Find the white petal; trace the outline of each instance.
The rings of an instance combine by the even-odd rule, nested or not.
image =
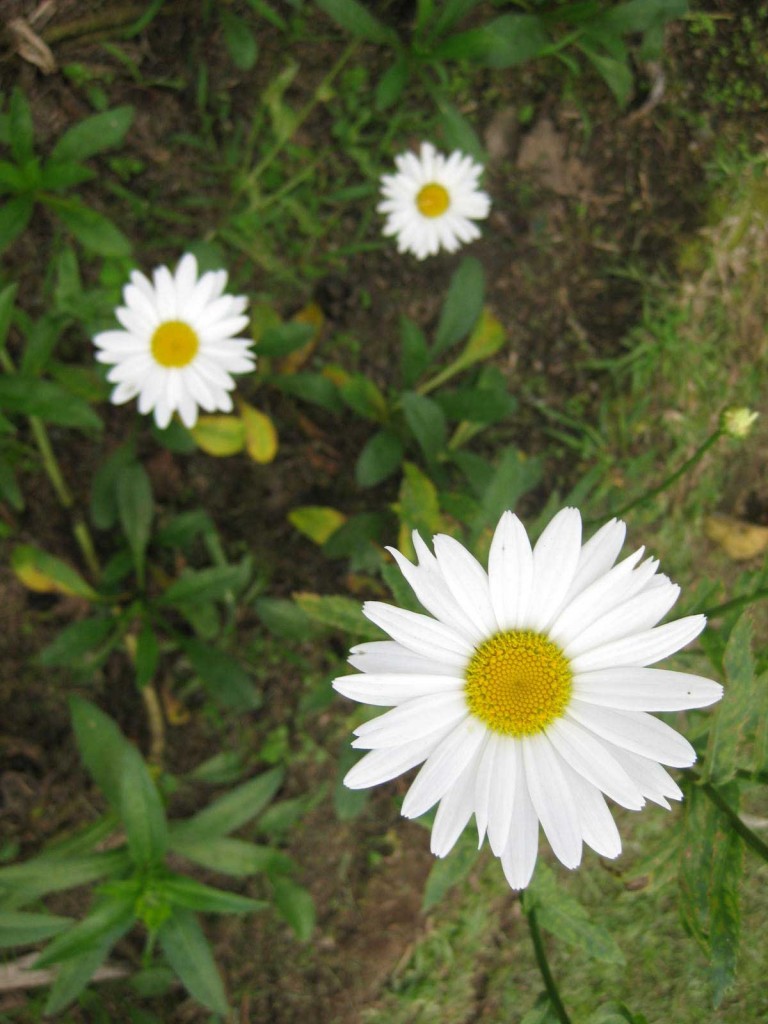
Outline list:
[[[347,773],[343,783],[350,789],[362,789],[381,784],[395,778],[424,761],[452,727],[450,725],[428,737],[414,740],[396,747],[379,749],[367,752]]]
[[[583,839],[598,854],[612,860],[621,853],[622,845],[617,826],[599,790],[589,782],[566,766],[568,785],[577,805]]]
[[[478,831],[479,846],[481,846],[484,838],[489,818],[491,798],[491,790],[493,783],[497,750],[502,738],[499,734],[489,731],[485,743],[479,752],[474,789],[474,799],[476,823]]]
[[[525,774],[521,764],[517,775],[512,822],[508,842],[501,856],[501,864],[508,882],[513,889],[524,889],[528,884],[533,874],[537,857],[539,822],[526,785]]]
[[[547,729],[547,736],[560,755],[573,769],[619,804],[629,809],[638,810],[644,805],[643,794],[610,751],[611,744],[606,744],[574,721],[562,717],[551,724]]]
[[[481,634],[468,619],[452,595],[444,578],[436,567],[429,564],[414,566],[396,549],[389,547],[388,549],[396,561],[404,577],[422,606],[437,619],[462,633],[471,644],[481,639]]]
[[[397,642],[417,654],[438,661],[455,668],[463,669],[471,658],[473,651],[472,645],[454,629],[427,616],[401,609],[378,602],[366,602],[363,607],[363,612],[370,620],[383,629]]]
[[[527,627],[536,630],[544,630],[554,619],[572,582],[581,550],[581,516],[577,509],[567,508],[560,511],[549,523],[542,533],[533,550],[534,573],[531,600],[525,623]]]
[[[655,761],[625,749],[621,749],[608,744],[610,751],[621,764],[643,794],[645,798],[669,810],[670,806],[667,799],[682,800],[683,794],[679,787],[664,768]]]
[[[449,667],[442,662],[428,659],[414,653],[392,640],[366,642],[351,648],[349,663],[362,672],[386,674],[403,673],[413,673],[419,675],[441,675],[450,674]]]
[[[626,524],[622,521],[614,518],[602,527],[582,546],[575,574],[565,600],[570,601],[592,583],[608,571],[615,562],[622,548],[626,533]]]
[[[523,761],[528,790],[537,815],[554,853],[566,867],[573,868],[580,864],[582,852],[582,834],[577,810],[564,773],[559,756],[544,734],[522,738]]]
[[[360,749],[376,749],[395,746],[430,735],[449,724],[456,725],[463,717],[469,717],[463,694],[449,693],[438,695],[416,698],[385,713],[376,718],[357,727],[354,731],[357,737],[352,746]]]
[[[678,651],[696,637],[706,626],[706,617],[702,615],[693,615],[594,648],[571,659],[571,667],[574,673],[578,673],[606,668],[617,668],[627,666],[641,667],[652,664]]]
[[[501,736],[496,751],[493,775],[490,781],[487,830],[489,842],[493,853],[497,856],[501,855],[507,844],[513,819],[518,774],[522,772],[521,747],[517,740]]]
[[[363,673],[335,678],[332,684],[333,688],[346,697],[366,704],[378,706],[395,706],[414,698],[447,692],[455,692],[463,690],[465,684],[463,678],[440,675],[390,674],[372,675]]]
[[[443,857],[450,852],[471,818],[474,806],[473,802],[474,780],[477,758],[477,754],[466,768],[460,777],[441,799],[432,828],[430,848],[434,856]]]
[[[485,737],[486,727],[471,715],[463,720],[440,743],[423,765],[410,788],[403,802],[401,813],[408,818],[418,817],[429,809],[448,792],[474,757]]]
[[[721,698],[723,690],[721,685],[709,679],[691,674],[662,669],[625,667],[618,669],[604,669],[579,674],[574,678],[573,694],[581,701],[616,709],[650,711],[673,711],[710,705]]]
[[[530,600],[533,577],[533,556],[527,533],[517,516],[507,510],[502,516],[496,529],[490,548],[488,573],[490,594],[499,630],[515,629],[525,618]]]
[[[646,630],[654,627],[671,608],[679,596],[680,587],[668,583],[666,586],[656,586],[625,600],[610,611],[606,612],[595,622],[571,640],[567,646],[567,656],[572,659],[585,652]]]
[[[466,616],[475,626],[478,633],[486,635],[495,633],[497,627],[496,618],[491,604],[487,574],[480,564],[465,547],[452,537],[445,535],[437,535],[434,539],[434,546],[439,568],[454,598]]]
[[[665,764],[676,767],[688,767],[696,761],[695,751],[687,740],[664,722],[643,712],[620,711],[583,703],[574,698],[570,703],[565,715],[599,736],[618,746]]]

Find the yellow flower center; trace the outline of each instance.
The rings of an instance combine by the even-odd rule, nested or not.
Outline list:
[[[559,647],[545,636],[532,631],[510,630],[496,634],[478,646],[465,672],[465,695],[470,712],[495,732],[512,737],[530,736],[540,732],[563,714],[571,698],[573,676],[569,662]]]
[[[199,340],[197,334],[187,323],[177,320],[170,320],[160,324],[153,333],[151,341],[151,351],[156,362],[165,367],[183,367],[189,364],[197,354],[199,347]]]
[[[450,206],[450,197],[448,191],[441,185],[437,183],[429,183],[421,188],[416,198],[416,206],[424,216],[432,218],[442,216]]]

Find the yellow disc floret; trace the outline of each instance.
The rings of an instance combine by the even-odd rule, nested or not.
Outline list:
[[[534,631],[512,630],[495,634],[477,647],[465,672],[465,693],[469,710],[494,732],[513,737],[529,736],[540,732],[563,714],[571,698],[573,677],[569,662],[559,647],[546,637]]]
[[[195,358],[199,348],[199,340],[195,331],[185,322],[178,320],[170,320],[162,323],[155,329],[151,341],[151,351],[156,362],[165,367],[172,368],[178,368],[186,366]]]
[[[428,183],[421,188],[416,197],[416,205],[421,214],[430,218],[439,217],[446,212],[450,204],[450,197],[448,191],[441,185],[437,183]]]

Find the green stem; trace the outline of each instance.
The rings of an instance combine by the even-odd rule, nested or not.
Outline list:
[[[768,845],[751,829],[747,826],[720,791],[712,783],[706,782],[701,786],[704,792],[715,806],[727,817],[735,832],[742,838],[746,845],[765,861],[768,861]]]
[[[619,518],[629,511],[655,497],[672,485],[700,460],[703,455],[723,436],[724,432],[719,426],[686,461],[675,471],[655,487],[610,513],[606,518]]]
[[[758,600],[768,597],[768,587],[764,588],[760,588],[747,595],[743,595],[732,599],[710,609],[706,609],[704,613],[708,619],[721,616],[731,611],[748,605]]]
[[[528,909],[524,907],[537,963],[541,974],[550,1003],[561,1024],[572,1024],[561,998],[555,981],[550,969],[540,930],[537,922],[535,908]]]

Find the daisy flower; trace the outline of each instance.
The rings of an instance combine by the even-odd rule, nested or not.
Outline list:
[[[512,888],[527,886],[536,864],[540,824],[556,857],[569,869],[580,864],[583,842],[604,857],[615,858],[621,851],[621,838],[603,796],[636,811],[648,800],[669,808],[668,799],[681,799],[681,791],[662,766],[689,767],[697,756],[687,740],[649,712],[705,707],[721,698],[722,686],[698,675],[649,667],[689,643],[705,628],[705,616],[695,615],[657,626],[678,597],[679,588],[658,571],[658,560],[643,557],[643,548],[614,565],[625,538],[625,523],[613,519],[583,545],[580,512],[567,507],[552,519],[533,548],[518,517],[505,511],[491,543],[487,572],[459,542],[447,535],[434,537],[434,555],[416,532],[413,536],[418,564],[389,549],[428,616],[374,601],[364,604],[364,613],[393,639],[357,645],[349,660],[361,673],[335,679],[334,689],[355,701],[393,708],[357,728],[353,746],[369,751],[345,776],[345,785],[356,790],[385,782],[424,762],[405,798],[401,813],[413,819],[439,803],[431,834],[431,850],[439,857],[448,853],[474,813],[481,845],[486,834]]]
[[[122,404],[138,396],[138,409],[143,415],[153,412],[158,428],[165,429],[176,411],[187,428],[194,427],[199,407],[208,412],[232,410],[232,400],[229,392],[236,386],[231,374],[251,371],[256,364],[249,339],[235,336],[249,324],[245,315],[246,297],[223,294],[228,279],[225,270],[207,272],[199,276],[195,257],[188,253],[181,258],[174,274],[165,265],[155,269],[152,281],[135,269],[123,291],[124,305],[116,309],[116,317],[124,329],[103,331],[94,337],[98,361],[112,365],[106,379],[116,385],[110,399],[115,404]]]
[[[382,232],[388,236],[397,236],[398,252],[412,252],[418,259],[437,254],[442,247],[452,253],[481,235],[474,221],[487,217],[490,209],[490,197],[478,188],[478,180],[484,168],[457,149],[448,158],[437,152],[431,144],[424,142],[418,157],[410,151],[396,157],[397,174],[381,176],[381,189],[384,199],[376,209],[388,216]]]

